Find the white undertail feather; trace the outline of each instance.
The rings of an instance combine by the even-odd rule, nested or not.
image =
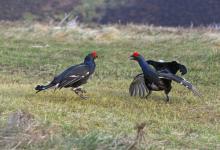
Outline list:
[[[59,84],[58,82],[55,86],[55,88],[58,88]]]
[[[71,88],[74,90],[80,89],[77,87],[75,88]]]
[[[166,62],[163,60],[159,60],[159,62]]]

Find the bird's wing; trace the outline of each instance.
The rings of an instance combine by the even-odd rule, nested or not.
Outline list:
[[[159,74],[159,78],[161,78],[175,81],[176,82],[181,84],[182,85],[183,85],[194,93],[194,95],[196,95],[200,97],[201,97],[201,95],[198,91],[189,81],[185,80],[185,79],[173,74],[169,73],[164,73],[160,72]]]
[[[135,77],[130,85],[129,90],[130,95],[133,96],[138,96],[144,98],[142,97],[146,97],[146,95],[147,95],[149,91],[147,87],[146,86],[144,78],[144,75],[142,74],[140,74]]]
[[[83,79],[88,79],[88,77],[90,74],[88,66],[83,64],[80,64],[80,65],[68,68],[67,70],[60,74],[57,78],[59,78],[60,81],[58,87],[61,88],[68,86],[70,86],[74,83]]]
[[[169,62],[160,62],[151,60],[147,60],[147,63],[151,65],[158,71],[165,70],[169,70],[169,72],[173,73],[171,74],[176,74],[178,70],[179,71],[181,72],[181,75],[183,75],[187,73],[187,69],[186,66],[183,65],[175,61]]]

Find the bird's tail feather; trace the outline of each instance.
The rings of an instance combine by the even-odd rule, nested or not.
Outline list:
[[[39,92],[45,90],[54,86],[55,85],[51,83],[47,85],[37,85],[35,88],[37,94]]]
[[[160,78],[162,78],[175,81],[176,82],[181,84],[182,85],[183,85],[194,93],[194,95],[201,97],[202,97],[201,93],[199,93],[195,86],[192,85],[189,81],[185,80],[185,79],[173,74],[167,73],[161,73],[159,74]]]

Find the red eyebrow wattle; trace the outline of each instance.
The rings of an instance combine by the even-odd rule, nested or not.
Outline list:
[[[138,57],[139,55],[139,53],[138,52],[134,52],[133,55],[134,57]]]

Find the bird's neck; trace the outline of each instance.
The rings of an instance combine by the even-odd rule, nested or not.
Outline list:
[[[152,68],[150,66],[145,60],[143,57],[140,57],[138,60],[138,62],[144,74],[145,79],[149,80],[150,82],[159,83],[159,79],[160,80],[156,71]]]
[[[138,62],[144,74],[147,74],[152,71],[154,72],[154,71],[145,60],[143,57],[140,57],[138,60]]]
[[[90,67],[88,68],[92,70],[91,71],[95,69],[96,65],[94,60],[92,59],[88,60],[85,60],[84,63],[85,64]]]

